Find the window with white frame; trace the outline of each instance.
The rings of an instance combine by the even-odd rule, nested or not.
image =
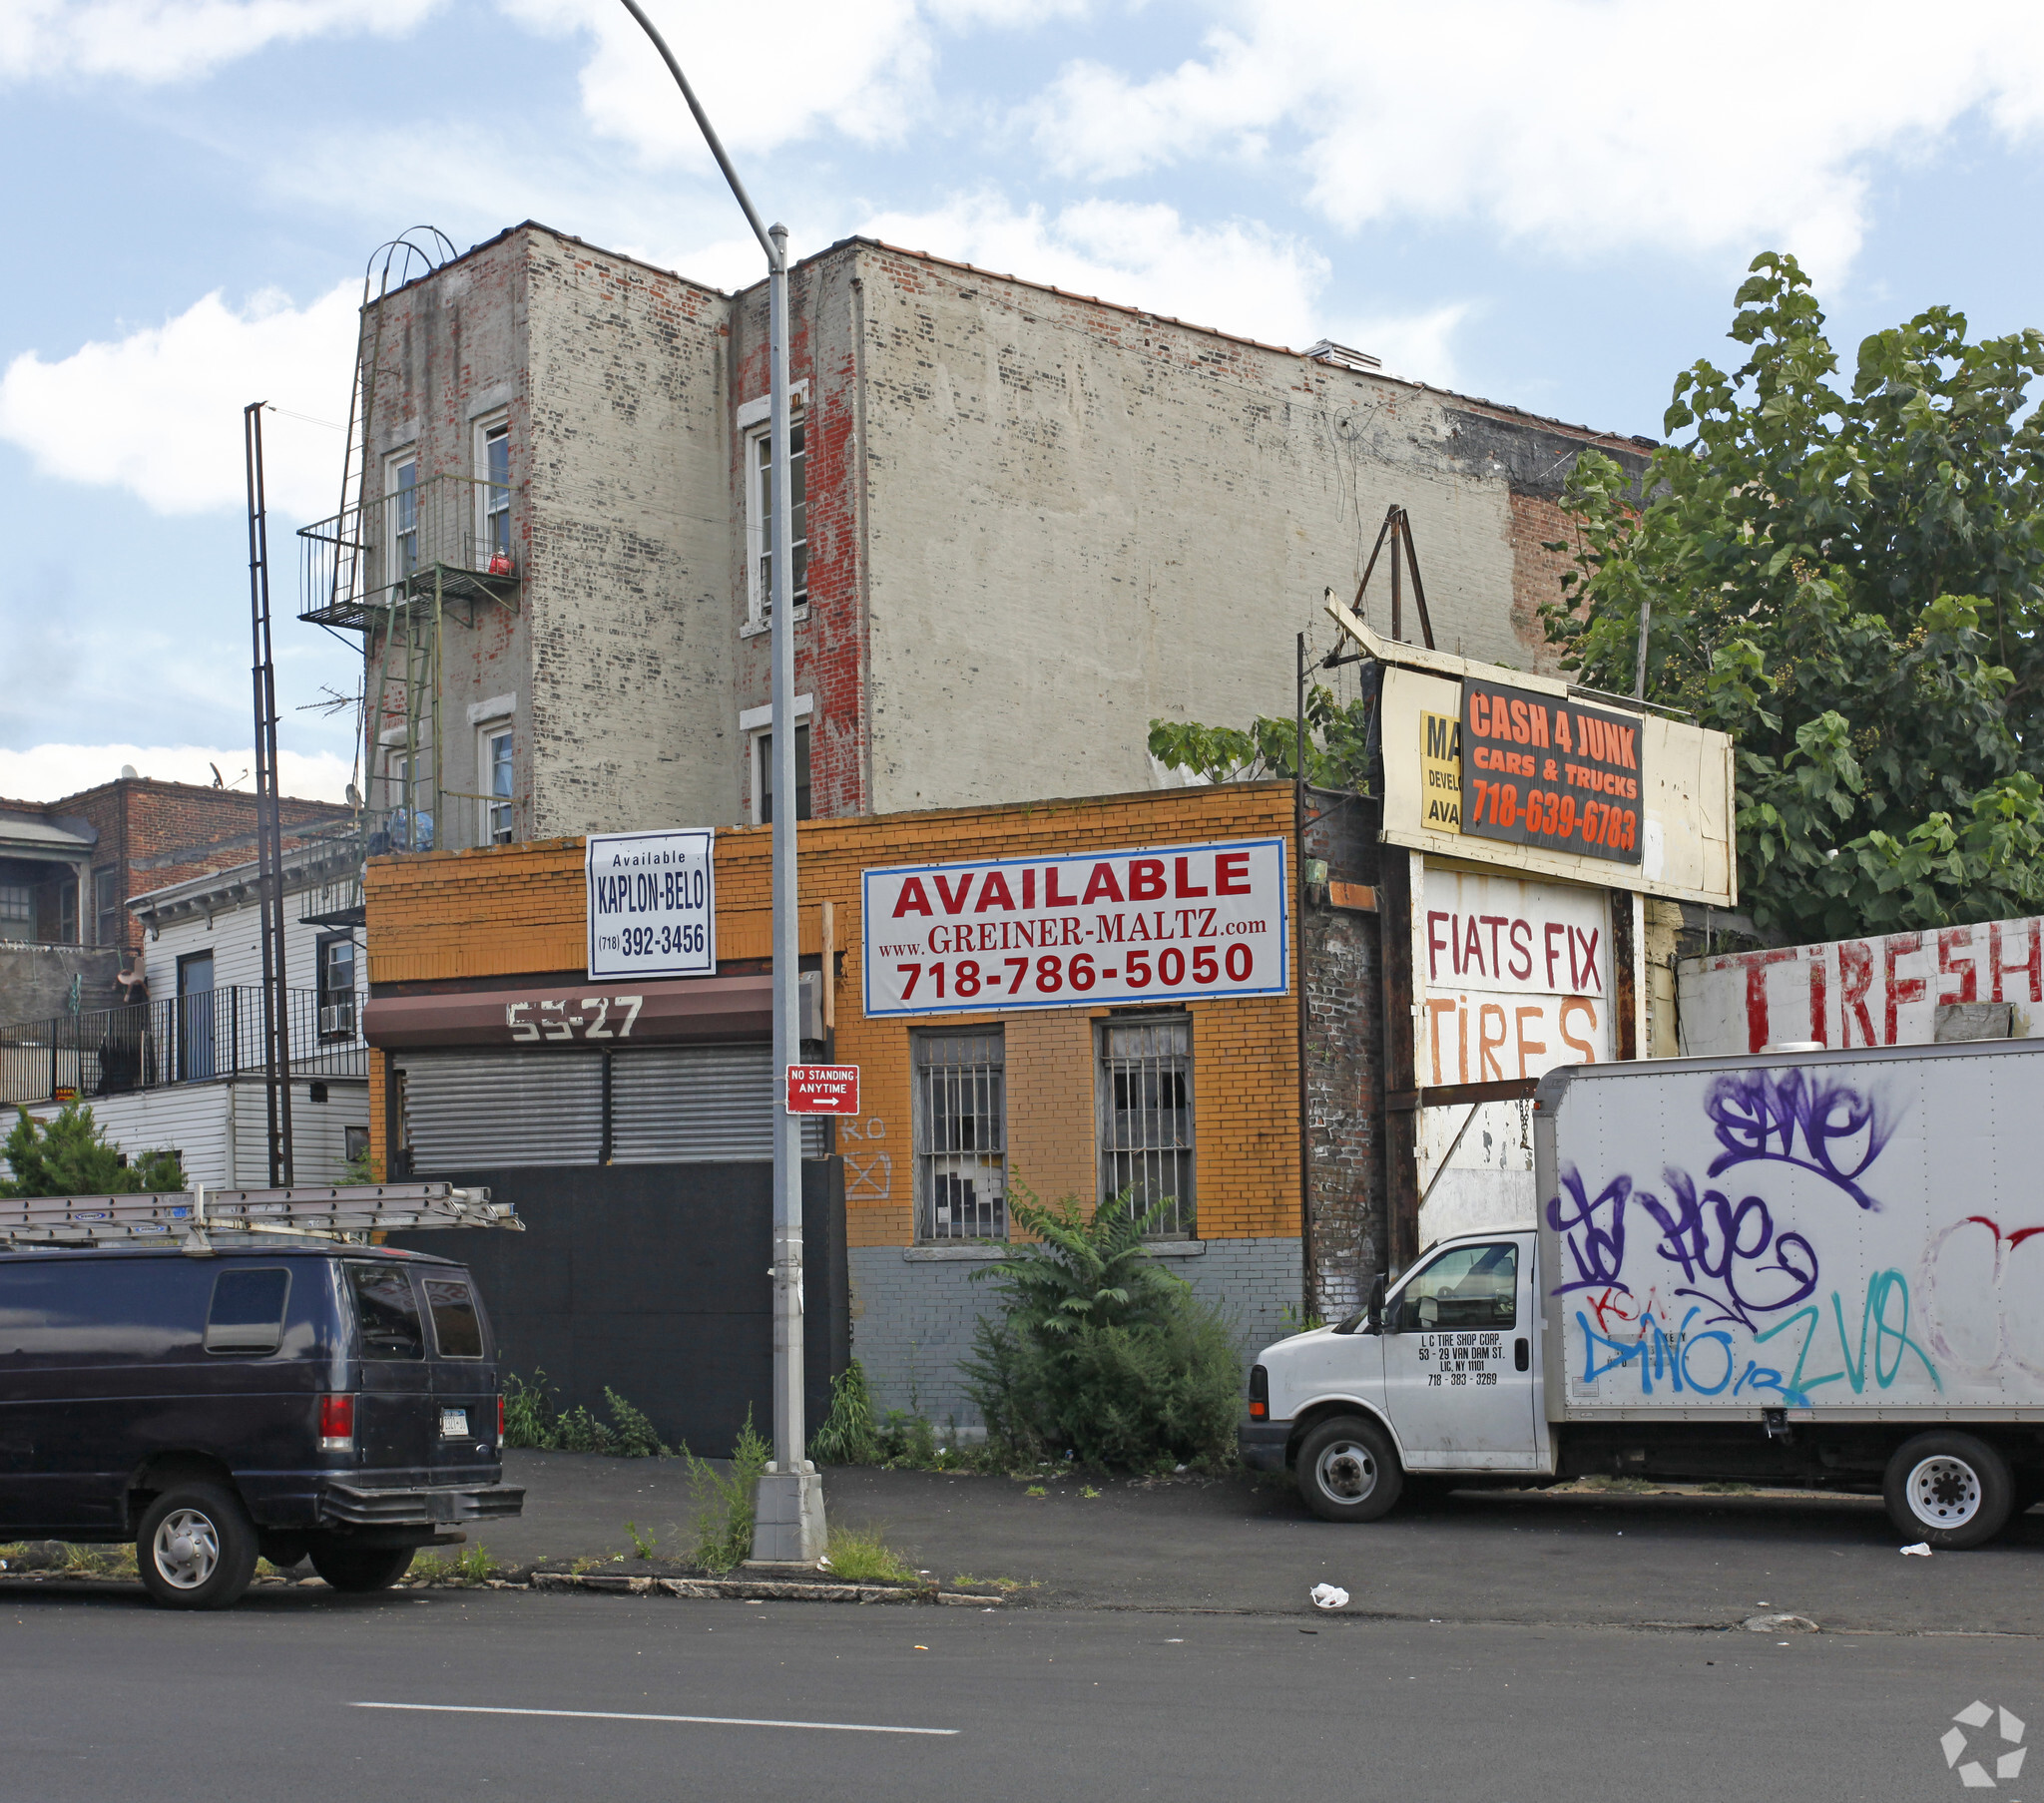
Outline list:
[[[772,734],[762,730],[752,735],[752,788],[756,824],[770,824],[774,816],[774,770]],[[810,726],[800,722],[795,729],[795,819],[811,819]]]
[[[510,844],[514,838],[513,729],[507,725],[484,728],[480,735],[479,769],[482,777],[482,842],[488,844]]]
[[[356,1028],[356,947],[349,933],[322,935],[316,943],[318,1031],[321,1041],[353,1039]]]
[[[750,578],[749,623],[764,624],[770,616],[773,497],[770,470],[770,430],[764,425],[746,438],[748,483],[747,504]],[[805,433],[801,414],[795,413],[790,424],[790,470],[792,554],[791,594],[794,607],[807,605],[806,574]]]
[[[1128,1206],[1137,1217],[1167,1203],[1151,1230],[1158,1237],[1191,1237],[1196,1223],[1195,1152],[1190,1018],[1181,1016],[1109,1020],[1099,1026],[1099,1132],[1102,1206],[1126,1194]]]
[[[419,560],[418,475],[416,453],[410,449],[393,454],[385,463],[385,502],[386,584],[397,584],[417,571]]]
[[[481,423],[476,429],[476,458],[478,522],[477,568],[489,573],[508,574],[511,551],[511,496],[508,422],[501,419]]]
[[[999,1027],[960,1032],[919,1032],[912,1035],[913,1120],[918,1239],[928,1241],[976,1238],[1004,1240],[1009,1236],[1005,1173],[1005,1077],[1003,1031]]]

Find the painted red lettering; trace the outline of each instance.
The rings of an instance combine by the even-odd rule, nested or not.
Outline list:
[[[1166,889],[1163,860],[1156,858],[1131,859],[1129,867],[1129,900],[1136,901],[1154,899],[1164,896]]]
[[[1250,853],[1243,851],[1218,854],[1216,860],[1215,891],[1216,895],[1245,895],[1253,892],[1249,874]]]
[[[933,911],[925,894],[921,881],[918,877],[911,876],[905,880],[899,892],[891,918],[898,919],[909,913],[918,913],[926,917],[933,916]]]
[[[1105,897],[1119,903],[1123,901],[1124,897],[1111,865],[1097,862],[1092,868],[1082,900],[1088,904]]]
[[[1926,995],[1927,983],[1923,977],[1897,979],[1895,969],[1897,959],[1922,951],[1922,936],[1919,932],[1887,936],[1883,943],[1883,958],[1885,985],[1884,1027],[1885,1037],[1883,1044],[1891,1046],[1897,1043],[1897,1014],[1899,1004],[1920,1001]]]
[[[1971,1003],[1977,999],[1977,972],[1972,956],[1955,957],[1954,952],[1969,951],[1973,942],[1970,926],[1941,929],[1937,939],[1940,977],[1957,978],[1957,988],[1941,988],[1937,1001],[1941,1004]]]
[[[1191,859],[1185,855],[1175,858],[1175,897],[1179,899],[1204,898],[1210,893],[1207,887],[1193,885],[1190,880],[1189,866]]]

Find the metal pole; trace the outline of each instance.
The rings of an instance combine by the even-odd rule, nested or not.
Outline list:
[[[245,436],[249,513],[256,808],[263,994],[262,1015],[268,1162],[271,1187],[290,1185],[294,1179],[290,1110],[287,975],[284,938],[279,787],[277,776],[276,709],[266,550],[266,511],[261,430],[262,401],[245,407]],[[238,1034],[235,1003],[231,1001],[231,1033]],[[230,1062],[239,1071],[239,1044]]]
[[[1642,601],[1636,673],[1636,698],[1644,698],[1646,682],[1651,616],[1651,596],[1643,596]]]
[[[812,1565],[827,1545],[821,1481],[805,1454],[800,1121],[785,1110],[785,1070],[800,1058],[796,868],[794,672],[786,228],[778,224],[766,228],[676,57],[636,0],[622,2],[658,49],[767,258],[769,281],[770,677],[774,807],[771,828],[772,916],[772,1063],[776,1089],[772,1188],[773,1232],[773,1462],[760,1481],[756,1500],[753,1563]]]

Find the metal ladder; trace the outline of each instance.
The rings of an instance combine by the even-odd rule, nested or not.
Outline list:
[[[268,1234],[361,1244],[373,1233],[444,1228],[525,1229],[511,1204],[492,1202],[488,1188],[462,1188],[443,1181],[395,1184],[224,1190],[197,1186],[192,1191],[107,1195],[0,1198],[0,1247],[177,1244],[190,1254],[214,1251],[211,1234]]]

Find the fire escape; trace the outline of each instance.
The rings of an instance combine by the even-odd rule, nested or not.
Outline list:
[[[463,841],[442,826],[445,799],[484,801],[490,797],[447,787],[441,695],[444,633],[449,616],[471,629],[488,605],[516,612],[519,578],[514,552],[507,440],[491,440],[483,469],[428,469],[426,434],[409,460],[376,456],[374,431],[379,382],[396,382],[380,365],[388,297],[455,255],[451,241],[432,227],[414,227],[372,254],[365,275],[339,514],[300,529],[301,620],[337,633],[361,633],[364,670],[361,717],[364,853],[423,851]],[[469,446],[439,447],[467,463]]]

